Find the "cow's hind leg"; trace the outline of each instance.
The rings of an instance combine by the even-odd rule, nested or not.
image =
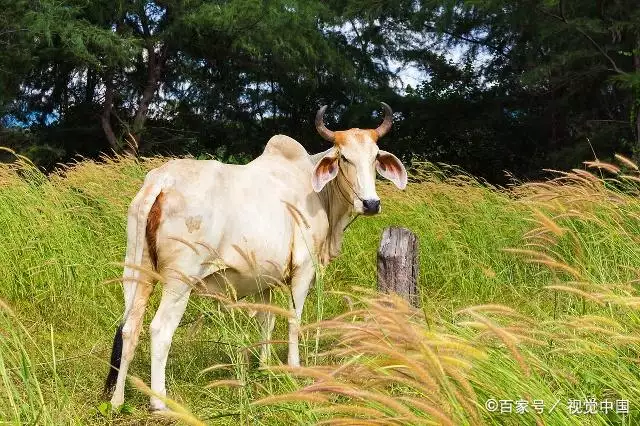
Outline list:
[[[173,278],[164,283],[161,301],[150,327],[151,335],[151,389],[153,393],[162,397],[166,396],[165,377],[165,371],[167,359],[173,336],[186,309],[191,289],[190,283],[186,283],[183,279]],[[151,410],[167,410],[166,404],[159,397],[151,396]]]
[[[153,284],[152,277],[142,271],[136,279],[125,278],[123,282],[125,303],[125,311],[124,322],[119,328],[114,339],[111,358],[111,367],[105,387],[107,393],[112,387],[115,380],[115,389],[111,401],[112,407],[117,408],[124,402],[124,391],[128,367],[133,359],[138,340],[147,303],[153,290]],[[143,267],[150,270],[151,265],[145,251],[143,258]],[[134,276],[129,268],[125,268],[124,277]]]

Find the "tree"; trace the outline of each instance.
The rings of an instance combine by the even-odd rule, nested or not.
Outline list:
[[[175,114],[193,114],[201,119],[232,120],[281,116],[289,111],[291,120],[307,114],[291,102],[291,95],[282,96],[284,88],[306,87],[307,92],[321,87],[323,80],[340,74],[343,80],[357,81],[355,68],[345,55],[345,47],[328,27],[335,19],[330,10],[319,3],[274,0],[182,1],[120,0],[114,7],[113,2],[69,0],[58,2],[44,0],[36,10],[21,17],[29,33],[37,41],[31,48],[33,66],[22,76],[20,93],[11,113],[21,121],[45,126],[52,119],[59,123],[85,121],[97,113],[108,147],[119,152],[127,140],[142,149],[143,137],[151,135],[146,125],[150,118],[164,122],[187,121]],[[308,108],[314,110],[316,102]]]
[[[640,147],[640,133],[637,100],[640,66],[638,38],[640,34],[640,6],[635,2],[623,0],[598,1],[534,0],[530,1],[476,0],[450,2],[448,7],[434,13],[437,2],[422,1],[422,13],[428,13],[423,26],[436,29],[436,34],[442,45],[453,47],[465,44],[468,59],[480,62],[478,75],[488,84],[503,87],[512,99],[521,98],[520,108],[507,112],[538,122],[546,131],[546,135],[538,143],[544,145],[545,163],[558,162],[552,158],[562,156],[568,159],[563,166],[573,166],[581,155],[572,155],[587,150],[591,156],[588,140],[595,149],[611,155],[612,150],[629,148],[625,141],[635,138],[632,149],[637,152]],[[415,29],[420,27],[422,20],[417,20]]]
[[[0,42],[9,47],[0,52],[0,113],[3,117],[2,144],[10,144],[50,168],[78,153],[94,157],[105,151],[136,151],[143,154],[214,153],[235,161],[255,156],[274,133],[285,133],[301,141],[311,152],[326,147],[314,131],[313,117],[320,105],[329,104],[328,124],[335,128],[377,126],[379,101],[390,103],[396,112],[395,127],[382,143],[409,158],[416,154],[429,160],[452,162],[495,182],[503,182],[505,169],[522,177],[537,177],[543,167],[568,168],[596,155],[603,159],[617,152],[640,152],[640,119],[638,103],[640,55],[638,38],[640,6],[628,0],[573,1],[547,0],[459,0],[444,2],[436,0],[331,0],[324,2],[291,0],[53,0],[1,2],[0,21],[7,29],[0,32]],[[399,87],[398,69],[404,65],[421,71],[425,79],[412,87]]]

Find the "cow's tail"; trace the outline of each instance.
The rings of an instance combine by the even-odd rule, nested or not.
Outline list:
[[[111,393],[115,387],[117,380],[118,372],[120,367],[123,344],[122,338],[122,334],[123,324],[121,323],[118,327],[115,334],[113,342],[110,360],[110,368],[106,380],[104,388],[104,392],[105,396]]]
[[[163,189],[163,181],[152,171],[147,176],[143,186],[131,203],[128,211],[127,226],[127,244],[123,277],[123,286],[125,306],[123,321],[119,326],[114,337],[110,361],[110,368],[104,388],[106,394],[111,392],[116,384],[121,361],[123,346],[123,327],[133,306],[141,273],[148,217],[153,205]]]

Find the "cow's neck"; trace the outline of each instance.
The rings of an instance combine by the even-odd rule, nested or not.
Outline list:
[[[353,201],[351,199],[350,187],[343,173],[339,173],[337,177],[332,180],[320,191],[319,196],[327,216],[329,223],[329,231],[324,246],[324,253],[321,253],[321,261],[326,264],[330,260],[337,256],[340,252],[345,227],[348,223],[353,212]],[[311,156],[313,163],[315,164],[331,150],[327,151]]]

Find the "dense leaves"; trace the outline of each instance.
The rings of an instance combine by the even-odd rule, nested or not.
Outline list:
[[[313,114],[322,103],[331,105],[327,123],[335,128],[376,126],[378,101],[390,103],[397,113],[393,132],[383,140],[386,147],[399,154],[458,164],[493,181],[504,182],[506,170],[522,177],[535,177],[543,167],[568,168],[595,156],[605,159],[617,152],[639,156],[640,6],[631,0],[521,0],[423,0],[377,1],[333,0],[319,3],[299,0],[0,0],[0,144],[19,150],[47,169],[78,154],[95,157],[104,152],[215,154],[228,160],[243,161],[257,154],[271,135],[282,132],[300,140],[312,152],[325,146],[313,129]]]

